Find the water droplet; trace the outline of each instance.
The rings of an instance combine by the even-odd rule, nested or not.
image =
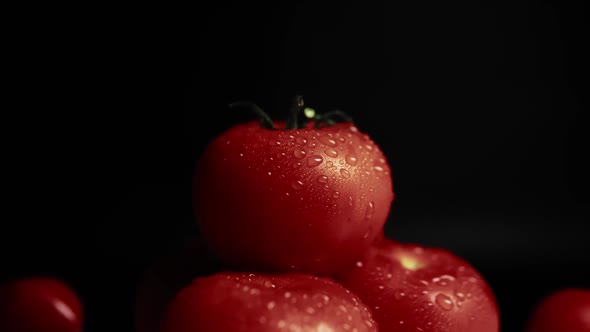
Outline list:
[[[307,307],[306,310],[306,312],[310,314],[314,314],[315,313],[315,309],[312,307]]]
[[[401,290],[398,289],[394,291],[394,297],[396,300],[400,300],[404,298],[406,294]]]
[[[302,167],[302,163],[300,162],[294,162],[292,165],[292,166],[294,169],[298,169]]]
[[[328,146],[333,147],[337,146],[337,142],[333,139],[327,136],[320,136],[319,141],[324,144]]]
[[[239,156],[242,157],[245,155],[242,153],[240,153]]]
[[[386,279],[392,279],[392,274],[391,273],[387,273],[386,275]]]
[[[306,152],[300,148],[298,147],[293,150],[293,154],[296,158],[301,159],[305,157],[306,156]]]
[[[365,214],[366,219],[372,219],[374,215],[374,208],[375,210],[374,204],[373,202],[369,202],[368,207],[367,205],[366,216]]]
[[[378,172],[383,172],[384,170],[384,168],[380,166],[374,166],[373,169]]]
[[[404,321],[399,321],[399,324],[402,325],[404,324]]]
[[[309,142],[308,147],[313,148],[317,146],[318,145],[314,142]],[[313,136],[312,139],[315,139]]]
[[[312,155],[307,158],[307,166],[310,168],[316,167],[320,165],[323,161],[323,157],[319,155]]]
[[[371,236],[372,231],[372,227],[370,227],[365,233],[362,238],[365,239],[369,238],[370,234]]]
[[[451,310],[454,306],[452,301],[450,297],[442,293],[440,293],[436,295],[435,300],[436,304],[444,310]]]
[[[354,200],[352,196],[349,196],[348,199],[348,205],[349,207],[353,207],[354,203]]]
[[[338,140],[339,141],[342,143],[346,142],[345,141],[345,138],[343,137],[339,137]]]
[[[441,275],[441,276],[433,278],[432,281],[434,283],[440,286],[446,286],[450,283],[454,281],[456,279],[452,276],[448,275]]]
[[[282,328],[286,327],[286,322],[282,320],[279,320],[277,324],[277,327],[282,329]]]
[[[323,183],[324,183],[324,184],[328,182],[328,176],[324,175],[322,175],[317,178],[317,180],[318,182]]]
[[[339,198],[340,193],[337,191],[336,190],[333,194],[333,198],[337,199],[338,198]]]
[[[303,188],[304,184],[301,180],[293,180],[291,184],[291,187],[294,189],[298,190],[302,188]]]
[[[266,280],[263,285],[268,288],[274,288],[275,286],[271,281],[267,280]]]
[[[334,163],[332,161],[328,161],[326,164],[328,168],[330,168],[334,167]]]
[[[326,155],[332,158],[334,158],[338,157],[338,153],[335,149],[331,148],[327,148],[324,152]]]
[[[298,136],[295,138],[295,142],[298,144],[303,146],[304,145],[308,142],[307,141],[304,137],[300,136]]]
[[[289,298],[290,298],[292,294],[288,291],[287,290],[284,294],[284,297],[288,299]]]
[[[349,171],[344,168],[341,168],[340,171],[341,176],[345,178],[350,178],[351,175]]]
[[[349,154],[347,155],[346,155],[345,159],[348,164],[352,166],[356,166],[358,162],[357,156],[353,154]]]
[[[270,177],[272,174],[270,171],[266,173],[269,175]]]
[[[357,267],[363,267],[363,265],[362,261],[357,261],[356,264]]]

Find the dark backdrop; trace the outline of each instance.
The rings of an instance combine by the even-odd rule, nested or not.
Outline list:
[[[562,286],[590,286],[587,211],[588,164],[587,159],[588,91],[584,83],[588,76],[587,21],[583,1],[511,1],[510,2],[438,1],[393,3],[285,1],[276,3],[224,1],[183,8],[101,6],[30,8],[19,11],[4,52],[14,56],[6,64],[11,71],[5,109],[5,139],[7,208],[2,225],[2,280],[30,274],[54,274],[71,283],[84,299],[88,322],[86,331],[130,330],[134,286],[140,272],[153,257],[195,230],[190,209],[190,182],[193,164],[209,139],[233,124],[251,117],[228,109],[225,105],[240,98],[255,101],[277,119],[283,116],[291,97],[298,92],[317,110],[343,109],[382,147],[392,165],[396,198],[387,227],[387,234],[400,240],[445,247],[468,259],[488,280],[496,292],[504,331],[519,331],[534,303],[548,292]]]

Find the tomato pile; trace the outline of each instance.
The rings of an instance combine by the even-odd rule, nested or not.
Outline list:
[[[136,332],[193,332],[308,331],[325,332],[350,331],[499,332],[500,318],[494,293],[483,276],[467,261],[444,248],[427,247],[416,243],[404,243],[384,235],[384,227],[395,197],[390,164],[379,145],[341,112],[317,114],[297,97],[287,121],[273,121],[256,104],[241,102],[231,106],[251,108],[261,119],[238,124],[215,137],[200,157],[194,173],[193,212],[200,231],[188,244],[158,259],[144,275],[137,288],[134,317]],[[80,332],[82,328],[82,304],[74,291],[61,281],[51,279],[32,278],[8,283],[0,289],[0,332]],[[531,315],[527,332],[590,331],[590,290],[567,289],[548,296]]]

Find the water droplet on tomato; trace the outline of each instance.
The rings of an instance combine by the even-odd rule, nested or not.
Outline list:
[[[448,295],[441,293],[440,293],[436,295],[435,300],[436,304],[443,309],[447,311],[452,309],[454,305],[451,299]]]
[[[298,169],[302,167],[302,163],[300,162],[294,162],[292,165],[292,166],[294,169]]]
[[[304,184],[301,180],[293,180],[291,184],[291,187],[294,189],[298,190],[302,188],[303,188]]]
[[[348,164],[352,166],[356,166],[358,162],[357,156],[353,154],[349,154],[345,156],[345,159]]]
[[[312,155],[307,158],[307,166],[310,168],[316,167],[323,163],[323,157],[319,155]]]
[[[349,196],[347,200],[348,201],[348,205],[349,207],[353,207],[354,203],[354,200],[352,196]]]
[[[333,194],[333,198],[338,199],[340,195],[341,194],[337,191],[336,190]]]
[[[319,141],[325,145],[330,146],[328,147],[333,147],[337,146],[337,142],[333,139],[328,136],[320,136]]]
[[[363,267],[363,265],[362,261],[357,261],[356,264],[357,267]]]
[[[328,167],[326,168],[330,168],[334,167],[334,163],[331,161],[327,161],[326,166]]]
[[[374,202],[369,202],[367,208],[365,216],[366,219],[372,219],[374,215],[375,205],[374,207]]]
[[[328,176],[324,175],[322,175],[317,178],[317,180],[318,182],[323,183],[324,183],[324,184],[328,182]]]
[[[403,290],[398,289],[394,291],[394,297],[396,300],[400,300],[404,298],[406,296],[405,292],[401,291]]]
[[[293,150],[293,154],[297,159],[301,159],[305,157],[306,156],[306,152],[302,149],[298,147]]]
[[[344,168],[341,168],[340,171],[341,176],[345,178],[350,178],[351,175],[349,171]]]
[[[324,153],[328,156],[332,158],[334,158],[338,157],[338,153],[335,149],[331,148],[328,148],[324,150]]]
[[[298,136],[295,138],[295,142],[298,144],[303,146],[304,145],[308,142],[307,141],[304,137],[300,136]]]

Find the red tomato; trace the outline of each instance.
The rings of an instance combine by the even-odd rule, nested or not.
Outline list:
[[[160,332],[229,332],[302,331],[356,331],[361,332],[378,330],[369,310],[355,295],[331,279],[301,274],[290,274],[272,275],[226,272],[207,277],[197,278],[192,284],[181,291],[169,307]]]
[[[320,275],[330,274],[352,264],[370,245],[384,225],[394,198],[390,166],[379,146],[368,136],[351,123],[338,123],[327,127],[315,128],[310,125],[299,129],[269,129],[262,127],[258,120],[234,126],[211,141],[198,163],[194,185],[194,208],[201,229],[213,252],[235,269],[248,270],[252,268],[269,271],[309,273]],[[283,127],[282,121],[276,127]]]
[[[357,263],[356,267],[339,275],[336,280],[352,291],[358,294],[362,301],[370,307],[381,331],[432,331],[443,332],[458,331],[499,332],[499,314],[494,296],[489,286],[479,273],[468,262],[441,248],[430,248],[412,244],[401,244],[385,238],[369,250],[366,257]]]
[[[82,305],[76,293],[70,287],[59,280],[46,278],[26,278],[7,283],[0,288],[0,331],[21,332],[80,332],[82,327]]]
[[[156,332],[167,306],[179,291],[190,284],[194,278],[212,274],[220,270],[220,264],[209,256],[200,239],[196,238],[179,248],[158,257],[143,274],[136,291],[135,310],[135,332]]]
[[[539,302],[535,308],[528,323],[527,332],[560,332],[564,331],[571,332],[590,332],[590,289],[574,288],[563,288],[555,291],[548,295]]]

